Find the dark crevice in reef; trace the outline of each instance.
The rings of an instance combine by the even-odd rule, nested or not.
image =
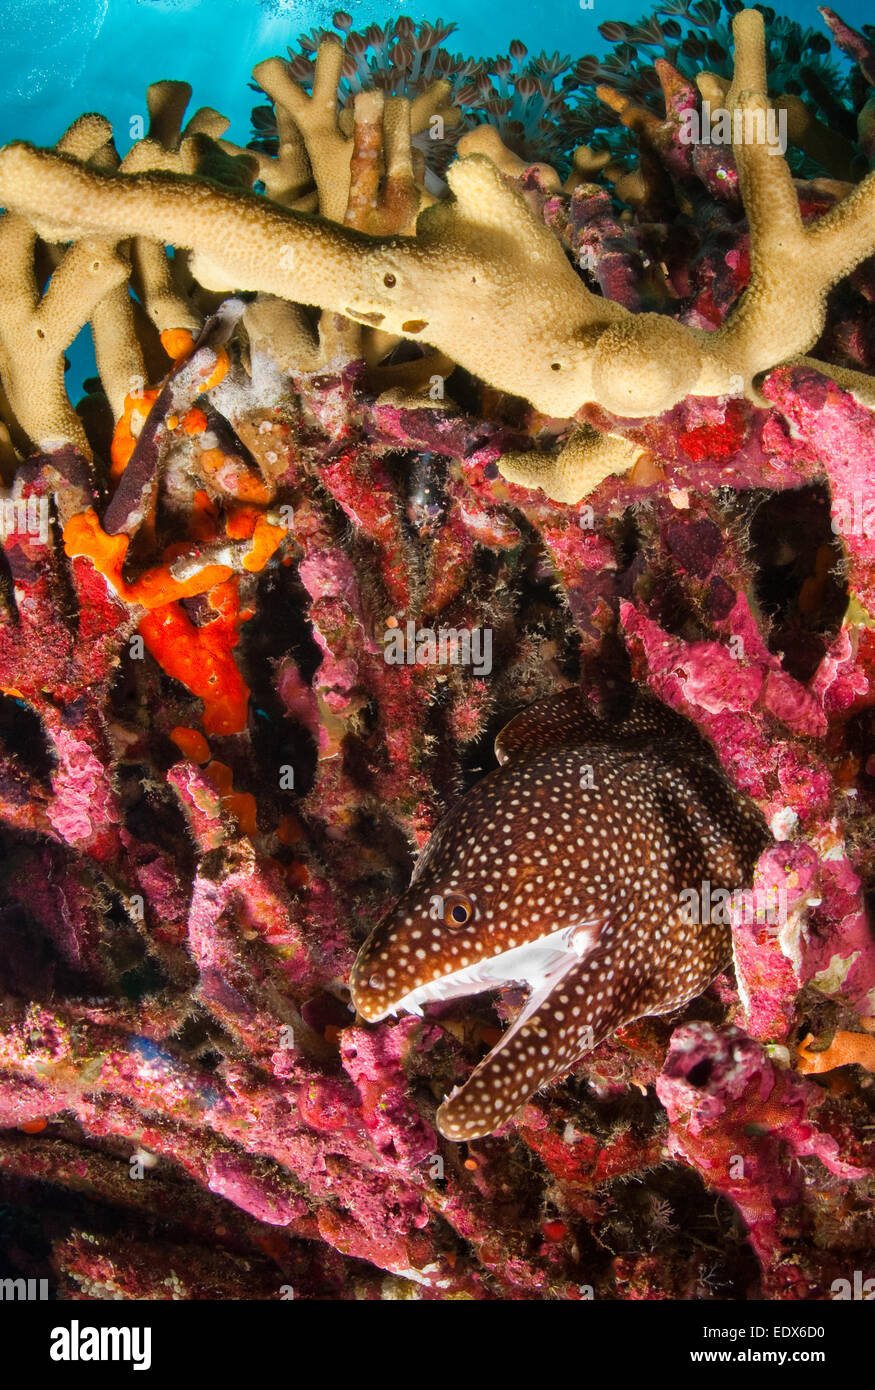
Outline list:
[[[809,680],[840,628],[848,601],[848,589],[842,573],[844,553],[838,536],[832,531],[829,494],[826,487],[817,484],[766,496],[754,504],[749,531],[750,554],[755,566],[755,595],[768,622],[767,641],[770,650],[781,657],[783,668],[801,682]]]
[[[0,694],[0,746],[15,757],[19,764],[26,769],[38,781],[47,786],[57,765],[57,757],[53,750],[40,717],[26,702],[6,694]]]
[[[274,766],[275,772],[274,792],[284,811],[290,810],[295,802],[312,788],[317,760],[316,748],[311,734],[288,713],[277,691],[277,663],[292,658],[305,684],[309,685],[323,658],[306,617],[309,601],[294,566],[279,566],[266,571],[259,582],[255,617],[242,626],[237,653],[251,689],[251,735],[254,767]],[[282,767],[293,769],[293,787],[282,788],[279,777]],[[271,795],[271,786],[262,781],[257,789],[260,800]],[[246,768],[241,768],[241,787],[246,783]]]
[[[611,529],[619,570],[618,590],[622,597],[634,601],[636,597],[647,601],[649,616],[668,632],[689,642],[708,639],[713,635],[700,610],[700,603],[691,588],[690,578],[703,580],[710,571],[713,558],[707,546],[711,531],[719,534],[710,521],[699,521],[691,537],[689,525],[665,526],[663,536],[658,510],[652,507],[644,506],[637,509],[628,508]]]
[[[680,577],[666,570],[659,577],[659,588],[654,593],[649,609],[650,616],[656,620],[665,631],[688,642],[706,640],[712,635],[698,612],[694,600]]]
[[[50,1233],[58,1223],[47,1221],[47,1198],[58,1201],[61,1194],[35,1182],[23,1183],[0,1175],[0,1279],[23,1277],[47,1278],[49,1297],[57,1298],[56,1275],[50,1264],[52,1249]],[[58,1213],[62,1222],[68,1223],[72,1217],[70,1196],[65,1193],[63,1197],[63,1211]],[[21,1136],[25,1145],[29,1138]]]
[[[34,917],[21,906],[4,900],[6,895],[0,889],[0,959],[3,963],[3,985],[7,993],[18,998],[48,1003],[56,994],[75,994],[81,991],[84,977],[69,968],[58,949],[40,928]]]
[[[239,1298],[275,1299],[279,1285],[289,1276],[279,1273],[271,1257],[250,1249],[251,1234],[256,1225],[249,1217],[236,1221],[226,1217],[226,1205],[219,1197],[194,1198],[182,1171],[167,1163],[149,1171],[140,1183],[131,1180],[130,1142],[108,1140],[97,1146],[72,1125],[54,1124],[52,1136],[57,1154],[71,1163],[84,1148],[108,1189],[118,1194],[115,1202],[100,1201],[70,1186],[52,1182],[0,1174],[0,1277],[48,1279],[48,1298],[69,1297],[69,1286],[61,1288],[49,1256],[61,1247],[72,1260],[96,1246],[109,1250],[118,1248],[120,1231],[124,1233],[121,1256],[130,1274],[148,1276],[148,1262],[163,1247],[200,1268],[205,1285],[211,1277],[226,1277],[236,1284]],[[7,1161],[14,1174],[22,1161],[21,1149],[45,1146],[48,1166],[52,1166],[52,1152],[41,1136],[20,1135],[6,1138]],[[99,1300],[112,1296],[103,1285],[84,1279],[81,1296]],[[141,1191],[148,1183],[164,1216],[156,1218]],[[302,1263],[307,1259],[308,1243],[298,1242]],[[221,1231],[221,1250],[210,1229]]]
[[[191,844],[186,821],[175,797],[169,789],[156,783],[150,775],[150,769],[143,765],[129,764],[120,770],[120,796],[125,808],[125,823],[127,828],[141,843],[153,845],[175,859],[182,857],[189,871],[193,876],[196,866],[194,849]]]
[[[611,538],[615,547],[618,572],[623,576],[631,569],[637,557],[641,554],[643,547],[643,533],[634,509],[628,506],[617,520],[612,522],[610,529]]]
[[[600,1273],[589,1256],[586,1262],[597,1297],[634,1296],[634,1279],[649,1261],[657,1262],[665,1274],[664,1288],[668,1297],[694,1297],[704,1300],[757,1296],[760,1272],[741,1221],[730,1202],[707,1187],[698,1173],[682,1164],[660,1160],[665,1115],[651,1088],[644,1095],[631,1087],[625,1094],[606,1100],[596,1097],[583,1074],[567,1078],[561,1087],[571,1103],[575,1130],[592,1136],[606,1152],[624,1140],[642,1153],[654,1152],[654,1163],[645,1172],[621,1176],[594,1186],[591,1199],[597,1208],[591,1220],[574,1227],[575,1240],[583,1247],[593,1242],[600,1257]],[[630,1288],[623,1285],[626,1268],[636,1271]]]
[[[598,1232],[600,1241],[619,1256],[645,1253],[677,1270],[682,1280],[696,1268],[695,1297],[702,1300],[756,1296],[759,1282],[758,1263],[746,1239],[742,1224],[728,1200],[709,1191],[696,1171],[672,1163],[649,1173],[646,1184],[619,1180],[612,1188],[617,1210],[609,1215]]]
[[[518,567],[508,579],[514,582],[514,610],[511,620],[492,630],[492,666],[495,673],[508,669],[517,653],[520,633],[524,631],[538,641],[540,651],[566,680],[576,684],[580,678],[580,635],[571,620],[553,571],[541,545],[533,538],[521,554]],[[478,738],[461,749],[462,786],[465,790],[498,765],[494,750],[495,739],[501,730],[521,709],[519,697],[511,693],[510,698],[498,699]],[[441,699],[434,708],[440,722]],[[448,746],[452,746],[451,734],[445,729]],[[540,676],[541,668],[532,670],[532,677]]]

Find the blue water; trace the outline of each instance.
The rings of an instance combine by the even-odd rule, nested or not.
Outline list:
[[[651,9],[646,0],[592,0],[593,9],[581,9],[579,0],[532,3],[521,0],[488,0],[466,5],[462,0],[340,0],[202,0],[0,0],[0,143],[17,138],[51,146],[74,119],[84,111],[97,111],[111,119],[121,154],[129,147],[132,123],[145,116],[144,88],[152,81],[169,78],[189,81],[194,91],[191,112],[199,105],[212,105],[232,120],[228,137],[245,146],[250,136],[250,111],[258,99],[247,85],[255,62],[284,50],[302,32],[314,26],[330,27],[332,14],[341,7],[351,14],[356,29],[405,14],[416,20],[452,20],[459,28],[445,43],[450,50],[480,57],[506,52],[512,38],[521,38],[532,52],[601,53],[606,47],[596,27],[607,19],[636,20]],[[777,0],[774,8],[826,33],[814,0]],[[82,335],[68,355],[72,363],[68,386],[94,371],[88,335]],[[845,21],[857,26],[873,17],[864,0],[834,0]]]
[[[122,153],[129,143],[123,137],[133,116],[144,114],[143,95],[147,83],[164,78],[185,79],[194,87],[194,105],[207,104],[218,108],[233,121],[228,137],[245,144],[249,136],[249,117],[254,95],[247,86],[254,63],[284,49],[300,32],[318,24],[330,27],[332,14],[341,7],[351,14],[356,28],[405,14],[416,20],[442,18],[459,26],[445,46],[480,57],[506,51],[511,38],[520,37],[532,51],[556,50],[576,56],[605,49],[596,27],[607,19],[633,20],[649,10],[648,0],[593,0],[592,10],[581,10],[578,0],[537,3],[515,0],[408,2],[404,0],[350,0],[340,4],[327,0],[0,0],[0,142],[22,137],[38,144],[52,144],[79,113],[95,109],[112,120]],[[826,31],[813,0],[774,5],[803,24]],[[873,18],[863,0],[837,1],[838,12],[852,25]]]

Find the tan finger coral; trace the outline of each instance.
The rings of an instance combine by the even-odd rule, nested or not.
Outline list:
[[[87,457],[90,451],[85,432],[67,396],[64,383],[64,353],[105,295],[128,280],[128,263],[86,238],[67,251],[40,299],[34,273],[35,232],[26,219],[7,212],[0,221],[0,371],[10,405],[20,428],[35,446],[45,449],[73,443]]]
[[[106,174],[16,142],[0,151],[0,197],[52,227],[55,237],[130,232],[194,250],[191,269],[208,288],[254,290],[335,310],[366,324],[427,342],[499,388],[530,398],[545,413],[567,417],[592,396],[592,352],[600,330],[627,317],[625,308],[590,293],[575,274],[556,238],[531,210],[522,194],[483,156],[457,161],[447,173],[454,200],[439,203],[420,216],[416,238],[370,238],[350,229],[287,212],[257,197],[236,194],[189,179],[156,172],[130,176]]]
[[[37,235],[29,220],[9,210],[0,219],[0,371],[11,422],[34,446],[47,449],[71,443],[87,456],[91,454],[83,426],[69,400],[64,385],[64,352],[105,298],[127,284],[128,264],[114,252],[114,242],[101,237],[84,239],[58,257],[46,291],[41,297],[36,270]],[[112,130],[102,117],[88,115],[77,120],[59,141],[58,147],[67,157],[89,159],[106,145]]]
[[[439,79],[411,102],[397,97],[382,103],[382,93],[361,93],[365,105],[353,116],[360,128],[357,149],[350,121],[341,120],[350,114],[338,110],[338,92],[344,56],[344,46],[332,35],[319,43],[310,95],[292,76],[287,62],[276,56],[257,65],[252,76],[274,103],[276,109],[281,152],[291,150],[291,127],[296,127],[301,147],[306,151],[318,195],[318,212],[331,221],[344,222],[349,204],[353,153],[361,159],[365,145],[363,138],[365,127],[382,127],[380,134],[387,156],[387,181],[391,188],[412,178],[412,165],[407,169],[410,158],[410,136],[425,129],[434,115],[439,115],[445,126],[457,125],[460,115],[449,103],[450,84]],[[263,179],[269,196],[275,196],[267,178]]]
[[[824,167],[837,179],[848,180],[852,177],[854,148],[850,141],[820,121],[801,98],[792,93],[783,93],[770,100],[775,110],[786,114],[788,140]],[[696,76],[696,84],[701,96],[713,107],[723,107],[730,84],[728,80],[714,73],[703,71]]]
[[[318,49],[311,96],[290,75],[287,62],[279,58],[266,59],[253,70],[254,79],[274,102],[276,109],[294,122],[305,146],[319,198],[319,209],[323,216],[335,221],[343,221],[348,198],[351,143],[340,131],[337,118],[337,91],[343,60],[343,47],[337,40],[323,40]]]
[[[498,463],[502,476],[510,482],[530,488],[539,488],[555,501],[572,505],[591,492],[608,476],[627,472],[643,452],[643,448],[620,436],[599,432],[587,424],[574,432],[562,449],[555,455],[535,451],[505,454]]]
[[[741,389],[757,401],[756,376],[807,353],[821,335],[827,290],[875,249],[875,172],[815,223],[803,226],[795,187],[785,160],[757,135],[767,109],[763,20],[750,9],[734,17],[735,70],[725,101],[742,119],[734,150],[751,239],[751,277],[745,293],[719,329],[709,332],[681,325],[666,315],[638,314],[588,291],[556,238],[511,179],[481,153],[457,160],[447,174],[452,196],[419,213],[415,236],[399,235],[401,215],[412,206],[410,143],[408,134],[447,94],[427,93],[411,105],[360,100],[357,138],[349,121],[338,118],[337,91],[343,49],[332,39],[321,43],[310,97],[277,58],[255,69],[259,82],[298,123],[319,193],[320,218],[308,217],[256,196],[169,172],[111,173],[17,143],[0,150],[0,199],[53,239],[145,237],[190,252],[192,273],[207,290],[253,290],[280,300],[317,306],[390,336],[374,345],[373,362],[394,334],[428,344],[494,387],[523,397],[549,416],[571,418],[589,401],[629,418],[662,414],[688,395],[721,396]],[[586,435],[566,454],[561,469],[563,497],[589,488],[597,472]],[[178,124],[180,97],[168,91],[158,130]],[[532,460],[532,485],[552,487],[544,462]],[[868,378],[857,373],[856,387],[866,395]],[[352,187],[350,159],[357,152]]]
[[[560,189],[561,181],[555,169],[544,163],[529,164],[505,145],[495,126],[483,124],[459,137],[456,147],[459,155],[463,157],[473,154],[484,154],[505,174],[511,177],[517,177],[532,167],[540,174],[543,186],[551,192]],[[601,168],[610,156],[606,156],[600,165],[596,159],[596,166]]]
[[[32,317],[23,310],[22,290],[35,274],[37,231],[16,217],[0,219],[0,240],[11,260],[7,268],[8,301],[3,312],[6,328],[0,327],[2,370],[11,409],[25,435],[42,446],[73,442],[86,456],[89,451],[85,435],[63,387],[63,350],[90,319],[98,371],[115,418],[121,418],[127,393],[145,384],[146,371],[129,284],[129,257],[133,254],[141,303],[157,317],[159,331],[165,327],[198,328],[200,322],[173,281],[169,258],[157,242],[112,235],[87,237],[66,253],[57,245],[48,251],[55,270],[48,290]],[[148,137],[134,144],[122,162],[115,151],[110,124],[100,116],[86,115],[73,124],[56,145],[57,152],[107,172],[182,167],[178,147],[181,120],[191,93],[186,83],[156,83],[146,91],[150,122]],[[66,330],[68,341],[59,342],[53,305],[61,294],[67,308],[93,301],[90,313]],[[86,277],[81,296],[70,295],[69,282],[75,272]],[[48,239],[67,240],[64,229],[42,228]]]

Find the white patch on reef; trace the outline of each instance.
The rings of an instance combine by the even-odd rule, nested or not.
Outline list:
[[[811,979],[811,983],[825,994],[832,995],[840,992],[852,967],[860,955],[861,951],[855,951],[848,957],[843,957],[838,954],[832,956],[828,966],[814,975]]]
[[[789,807],[784,807],[773,815],[770,822],[770,829],[775,839],[780,841],[788,839],[798,820],[797,812]]]

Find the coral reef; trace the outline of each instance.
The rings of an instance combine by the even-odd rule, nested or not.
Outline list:
[[[449,28],[403,20],[356,35],[347,16],[255,68],[257,138],[248,150],[226,139],[227,120],[169,79],[148,88],[149,131],[122,155],[104,118],[84,114],[50,151],[15,142],[0,150],[0,846],[0,1217],[9,1272],[47,1277],[62,1298],[825,1298],[870,1249],[875,952],[867,906],[875,880],[875,500],[873,35],[822,11],[833,39],[731,4],[733,44],[715,3],[674,0],[637,26],[603,25],[616,50],[597,64],[525,52],[483,64],[445,54]],[[652,1002],[676,1012],[625,1023],[561,1082],[530,1097],[498,1133],[453,1143],[435,1125],[441,1100],[474,1071],[523,1004],[521,989],[430,1003],[425,1014],[369,1024],[349,1008],[355,953],[397,901],[441,817],[493,767],[495,735],[517,711],[571,688],[610,722],[636,687],[674,711],[770,829],[747,888],[726,905],[733,966],[697,997],[663,979]],[[64,389],[65,350],[87,323],[99,371],[75,406]],[[728,115],[724,142],[686,138],[707,103]],[[635,834],[628,805],[616,806],[615,867]],[[783,112],[788,156],[764,137]]]

